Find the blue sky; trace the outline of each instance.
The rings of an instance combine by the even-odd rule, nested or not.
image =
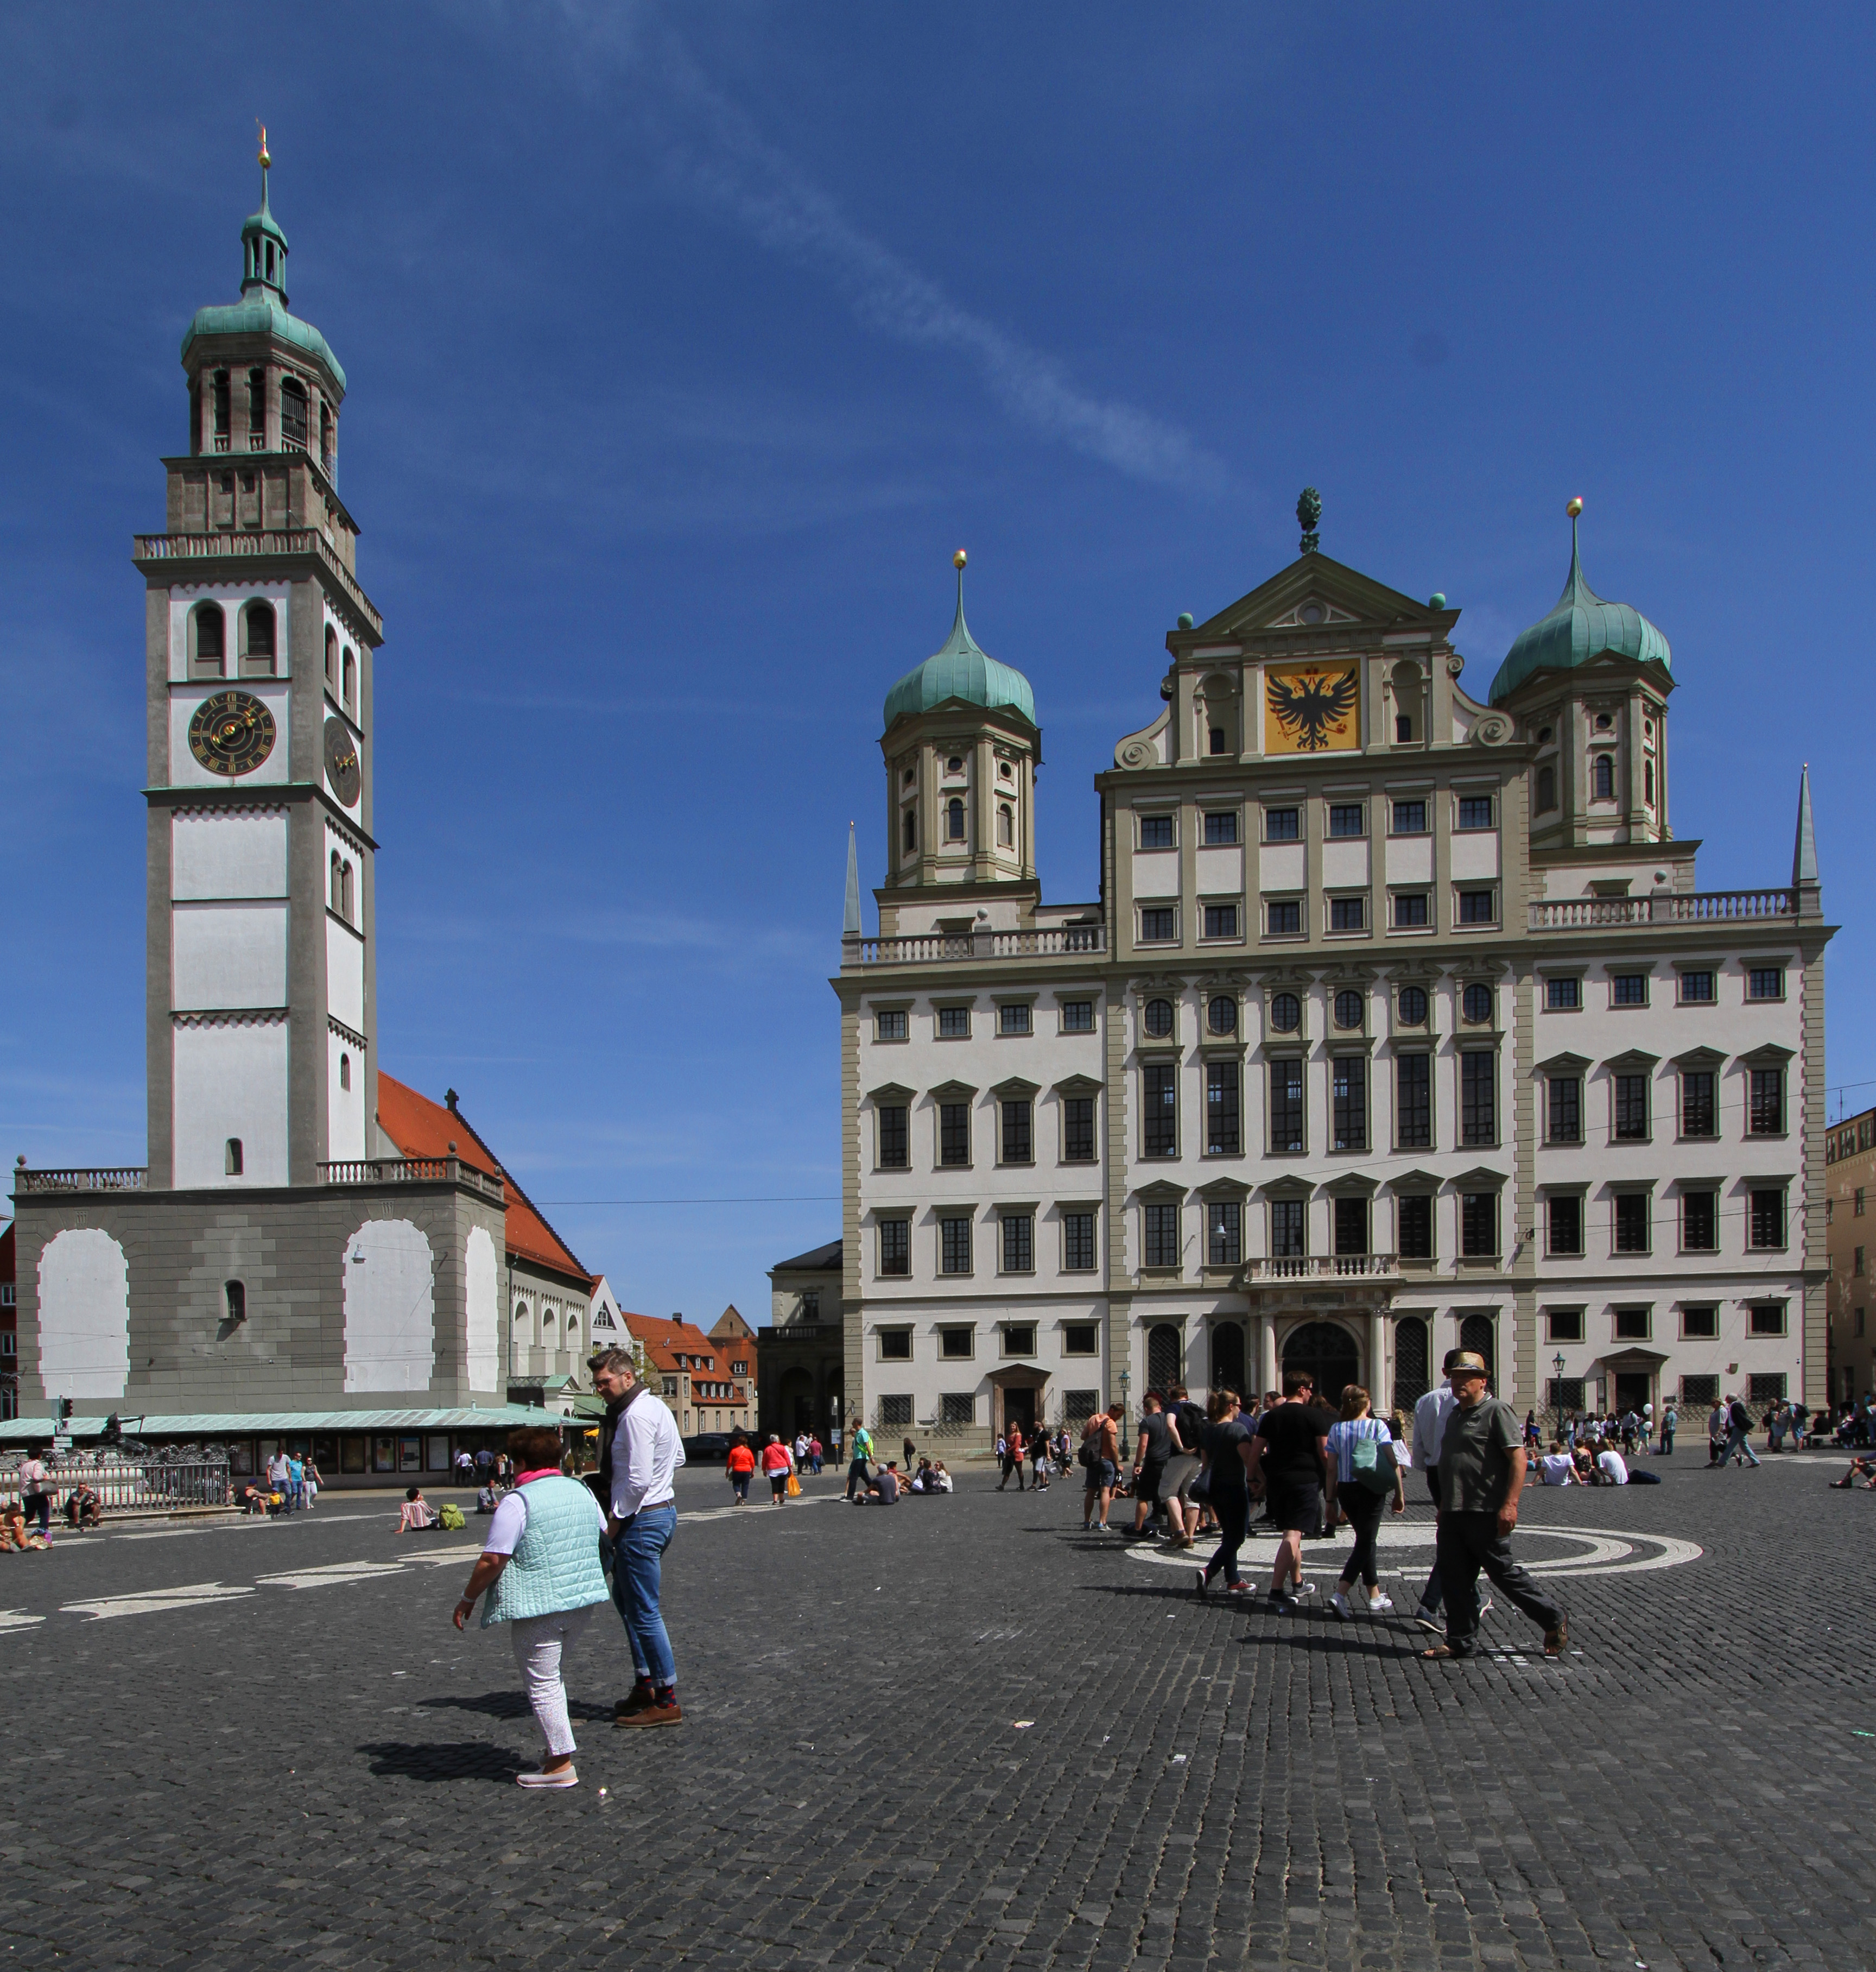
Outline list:
[[[1799,762],[1811,762],[1829,913],[1830,1076],[1852,1108],[1876,1099],[1859,785],[1870,723],[1871,16],[1854,8],[1158,6],[503,5],[12,8],[0,18],[0,160],[8,268],[0,294],[0,821],[8,854],[0,1032],[0,1151],[37,1163],[142,1160],[142,605],[129,536],[162,523],[161,455],[187,442],[179,335],[195,307],[236,292],[240,222],[256,201],[253,117],[268,121],[294,302],[347,366],[342,488],[364,529],[359,571],[387,623],[377,679],[381,1063],[435,1095],[449,1085],[584,1259],[644,1312],[764,1311],[767,1265],[838,1232],[835,968],[848,819],[869,887],[881,873],[880,700],[949,628],[952,549],[967,547],[974,632],[1033,680],[1044,734],[1039,862],[1051,898],[1095,892],[1095,773],[1156,710],[1166,628],[1232,601],[1293,557],[1297,488],[1321,488],[1324,550],[1411,593],[1449,596],[1474,691],[1562,585],[1569,495],[1582,495],[1589,578],[1658,622],[1674,646],[1673,818],[1711,889],[1785,880]]]

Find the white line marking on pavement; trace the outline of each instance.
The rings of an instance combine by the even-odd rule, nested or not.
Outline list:
[[[257,1585],[282,1586],[296,1589],[315,1588],[406,1571],[402,1563],[357,1560],[334,1563],[291,1572],[258,1577]]]
[[[0,1611],[0,1631],[28,1628],[44,1621],[45,1618],[22,1611],[7,1610]]]
[[[1534,1575],[1560,1578],[1648,1572],[1684,1565],[1701,1558],[1705,1550],[1695,1543],[1660,1535],[1545,1523],[1532,1523],[1525,1530],[1534,1536],[1558,1536],[1580,1545],[1582,1551],[1551,1559],[1525,1562],[1525,1567]],[[1378,1545],[1383,1547],[1432,1547],[1436,1535],[1431,1523],[1383,1526],[1378,1531]],[[1129,1559],[1191,1571],[1209,1544],[1202,1539],[1198,1550],[1174,1552],[1138,1545],[1124,1550]],[[1325,1575],[1331,1571],[1325,1564],[1340,1562],[1352,1549],[1352,1542],[1310,1542],[1303,1549],[1305,1575]],[[1631,1560],[1638,1547],[1659,1549]],[[1248,1547],[1242,1555],[1247,1566],[1256,1566]]]
[[[150,1613],[244,1597],[255,1593],[251,1585],[233,1586],[211,1582],[119,1597],[83,1601],[60,1605],[60,1612],[86,1615],[96,1619]]]

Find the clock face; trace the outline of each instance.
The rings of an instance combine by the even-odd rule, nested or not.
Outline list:
[[[335,717],[329,717],[324,725],[324,744],[325,768],[329,783],[342,805],[351,807],[358,801],[361,782],[361,766],[356,743],[346,723]]]
[[[207,698],[196,709],[189,724],[188,737],[191,753],[201,765],[214,773],[233,778],[253,772],[265,762],[272,751],[276,734],[276,722],[267,707],[252,694],[231,689]]]

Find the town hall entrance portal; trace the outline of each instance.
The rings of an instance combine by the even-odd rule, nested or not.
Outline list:
[[[1284,1342],[1281,1363],[1284,1373],[1305,1370],[1314,1376],[1316,1401],[1333,1410],[1339,1409],[1342,1389],[1359,1380],[1359,1357],[1356,1341],[1348,1330],[1336,1323],[1307,1323],[1293,1330]]]

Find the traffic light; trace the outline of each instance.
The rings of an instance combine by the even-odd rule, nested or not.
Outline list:
[[[69,1423],[73,1412],[73,1400],[68,1396],[60,1398],[58,1401],[58,1422],[62,1425]]]

